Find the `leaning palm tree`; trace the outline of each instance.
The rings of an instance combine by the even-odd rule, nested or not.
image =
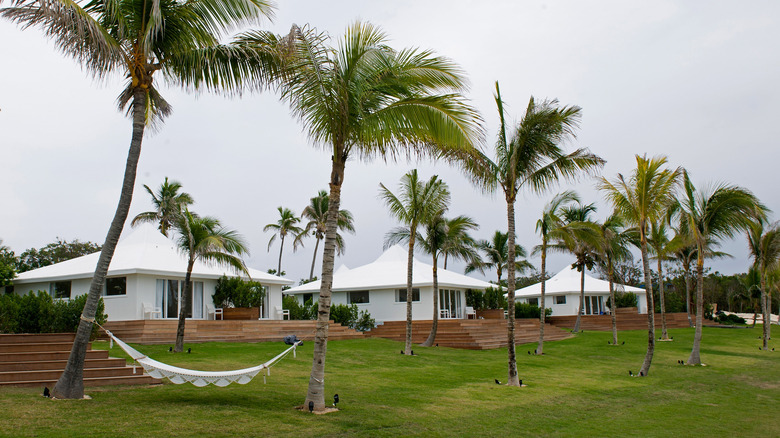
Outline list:
[[[770,308],[771,296],[769,292],[768,278],[771,272],[780,268],[780,223],[766,224],[764,220],[755,220],[748,229],[748,239],[750,254],[753,259],[753,267],[759,274],[761,295],[760,299],[763,321],[763,349],[768,350],[768,341],[771,336]]]
[[[432,222],[437,216],[441,216],[449,208],[450,194],[447,184],[434,175],[426,182],[420,181],[416,168],[402,177],[399,187],[399,195],[394,194],[380,182],[380,196],[394,217],[404,224],[408,231],[407,289],[406,294],[406,329],[405,354],[411,354],[412,342],[412,312],[413,290],[413,264],[415,243],[418,232],[418,226]],[[390,242],[395,239],[391,238],[385,241]],[[434,306],[434,313],[439,310]],[[434,295],[438,294],[436,289]]]
[[[609,285],[610,297],[610,311],[612,323],[612,330],[613,338],[612,345],[618,345],[616,306],[615,290],[614,286],[615,278],[615,268],[616,264],[624,261],[632,260],[632,255],[628,245],[636,240],[636,236],[635,229],[625,227],[625,223],[622,217],[614,211],[599,227],[602,244],[600,253],[598,254],[597,261],[602,272],[606,273]]]
[[[156,193],[148,186],[144,184],[144,187],[151,197],[155,210],[146,212],[139,213],[131,222],[131,226],[135,226],[140,223],[159,223],[158,228],[163,235],[168,236],[168,231],[177,221],[183,210],[194,202],[193,198],[187,193],[184,192],[178,193],[182,186],[177,180],[169,182],[167,176],[159,188]]]
[[[259,86],[268,80],[273,72],[276,58],[264,55],[261,43],[250,49],[240,43],[240,37],[232,44],[220,44],[219,38],[239,26],[258,22],[273,15],[273,5],[265,0],[206,0],[194,2],[117,0],[113,1],[11,0],[10,6],[0,10],[0,15],[24,27],[38,27],[64,53],[74,58],[95,78],[102,79],[118,74],[127,78],[126,86],[117,99],[119,108],[132,117],[132,134],[119,201],[105,240],[92,280],[83,313],[66,368],[53,390],[53,395],[59,398],[82,398],[84,361],[99,298],[109,265],[129,211],[145,127],[159,125],[172,110],[154,85],[153,77],[161,78],[167,82],[189,88],[234,91],[248,84]]]
[[[442,245],[439,252],[444,256],[443,267],[446,271],[450,258],[455,259],[462,260],[469,264],[480,258],[478,251],[476,240],[469,235],[469,230],[476,230],[480,227],[471,217],[461,215],[451,219],[445,219],[444,229],[446,234],[443,237]]]
[[[436,157],[443,151],[469,151],[482,139],[482,130],[477,112],[465,103],[459,92],[465,88],[463,73],[455,64],[430,52],[410,49],[398,51],[388,46],[385,34],[370,24],[356,23],[350,27],[337,48],[330,47],[325,36],[307,28],[293,27],[287,47],[287,66],[280,90],[315,145],[329,151],[331,156],[330,191],[312,369],[305,403],[313,402],[315,411],[324,411],[324,378],[338,216],[346,164],[349,159],[369,160],[376,158],[391,160],[416,153]]]
[[[696,318],[694,342],[691,354],[686,363],[690,365],[701,365],[700,350],[702,335],[703,313],[703,278],[704,254],[710,251],[711,246],[718,244],[723,238],[731,238],[738,232],[748,230],[753,222],[764,219],[767,210],[752,193],[745,189],[733,185],[717,184],[703,191],[697,191],[691,182],[687,172],[683,172],[683,193],[680,201],[681,207],[680,212],[696,245],[697,253],[697,267]]]
[[[184,298],[180,311],[174,352],[182,352],[185,327],[185,320],[192,307],[192,286],[191,275],[194,265],[197,261],[233,267],[238,273],[248,274],[247,268],[240,256],[248,252],[243,239],[236,231],[225,229],[218,219],[209,216],[201,217],[185,209],[174,224],[178,235],[177,244],[180,251],[187,255],[188,261],[184,285]]]
[[[573,202],[579,202],[579,198],[575,191],[566,191],[556,195],[544,208],[542,216],[536,223],[536,231],[540,233],[542,238],[542,243],[533,250],[534,255],[538,252],[541,256],[541,269],[540,322],[540,334],[536,354],[544,354],[544,342],[546,291],[546,263],[548,246],[550,239],[557,235],[560,229],[564,224],[561,215],[561,209],[569,204]]]
[[[542,193],[559,180],[575,180],[582,172],[591,173],[600,169],[605,162],[583,148],[566,155],[561,145],[566,141],[574,138],[582,110],[577,106],[559,107],[557,100],[537,102],[532,96],[521,120],[516,126],[508,128],[504,115],[504,106],[497,81],[495,99],[499,115],[499,126],[498,137],[495,147],[495,161],[480,153],[465,163],[466,170],[475,183],[491,194],[501,186],[507,205],[508,260],[515,260],[515,204],[518,193],[525,188],[537,193]],[[509,316],[507,324],[508,358],[508,386],[519,386],[516,362],[514,329],[515,275],[514,264],[510,263],[507,275]]]
[[[310,199],[310,204],[304,208],[301,215],[301,219],[308,220],[302,230],[295,238],[294,243],[294,247],[302,244],[303,239],[310,235],[314,237],[316,241],[311,266],[309,280],[313,280],[314,276],[314,269],[320,241],[325,238],[325,234],[327,225],[328,201],[328,191],[320,190],[317,196]],[[338,210],[337,229],[340,231],[345,231],[355,234],[353,214],[348,210]],[[339,233],[336,234],[336,249],[338,255],[342,255],[345,247],[343,236]]]
[[[649,224],[662,218],[674,200],[674,192],[682,170],[678,168],[673,170],[663,168],[667,162],[666,157],[657,157],[649,159],[645,156],[636,155],[637,166],[630,177],[626,178],[620,173],[613,182],[602,177],[598,186],[605,194],[606,198],[627,223],[636,226],[642,259],[646,289],[646,296],[648,320],[648,345],[646,355],[640,370],[640,376],[647,376],[651,365],[655,347],[654,304],[648,252],[648,232]]]
[[[489,270],[495,270],[497,278],[496,286],[502,287],[502,283],[503,273],[508,270],[510,264],[509,253],[508,234],[497,230],[494,234],[490,241],[484,239],[477,242],[476,247],[484,254],[484,258],[480,257],[473,258],[465,267],[465,273],[469,273],[477,271],[483,274]],[[515,262],[513,265],[516,272],[523,272],[533,267],[526,259],[527,255],[525,248],[515,242],[514,244],[515,250],[514,258]]]
[[[671,254],[675,249],[671,240],[668,235],[668,228],[666,219],[662,218],[656,222],[651,223],[649,236],[648,237],[648,242],[657,262],[659,304],[662,323],[662,330],[661,341],[670,341],[667,329],[665,305],[665,289],[663,271],[663,263],[671,258]]]
[[[280,238],[280,249],[276,274],[281,276],[282,274],[281,265],[285,238],[289,234],[296,236],[302,232],[301,228],[296,225],[301,221],[292,210],[279,206],[277,209],[279,213],[279,218],[276,223],[270,223],[264,226],[263,232],[274,231],[274,233],[269,240],[267,250],[269,251],[277,236]]]

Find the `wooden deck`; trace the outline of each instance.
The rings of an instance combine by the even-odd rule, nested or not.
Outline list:
[[[639,330],[648,329],[647,314],[627,313],[619,311],[616,316],[618,330]],[[612,331],[612,321],[610,315],[583,315],[581,321],[581,329],[585,330],[602,331]],[[686,313],[666,313],[667,328],[688,328],[689,324]],[[576,319],[576,315],[571,316],[554,316],[547,318],[553,325],[564,328],[573,329]],[[660,331],[661,327],[661,314],[656,312],[654,321],[656,330]]]
[[[262,320],[186,320],[184,342],[189,343],[216,342],[274,342],[281,341],[285,336],[294,335],[305,341],[313,341],[316,321]],[[177,320],[135,320],[108,322],[103,326],[120,339],[126,342],[142,344],[172,344],[176,341]],[[366,337],[361,333],[331,321],[329,329],[329,340],[358,339]]]
[[[507,329],[506,320],[500,319],[445,319],[439,321],[437,331],[436,342],[439,346],[456,348],[482,350],[506,347],[507,343]],[[515,326],[515,336],[516,344],[524,344],[538,341],[539,335],[539,319],[517,319]],[[389,321],[365,334],[374,337],[381,337],[401,341],[405,341],[406,331],[406,321]],[[432,320],[413,321],[412,328],[412,343],[419,344],[426,340],[431,330]],[[545,330],[545,341],[551,341],[563,339],[571,336],[569,332],[559,329],[546,323]]]

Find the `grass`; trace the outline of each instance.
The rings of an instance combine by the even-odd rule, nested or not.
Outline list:
[[[648,378],[629,378],[628,371],[638,372],[646,347],[646,331],[620,332],[624,346],[607,346],[611,332],[586,332],[568,340],[546,343],[544,356],[527,355],[536,345],[518,345],[518,371],[527,387],[518,389],[495,384],[493,379],[506,380],[506,350],[469,351],[441,348],[416,348],[417,357],[399,355],[403,343],[380,339],[329,342],[326,369],[326,402],[337,392],[341,397],[340,411],[318,417],[292,409],[304,402],[314,345],[307,341],[294,360],[291,355],[272,369],[266,385],[260,375],[247,385],[231,385],[224,388],[166,384],[149,387],[120,387],[86,388],[93,400],[53,401],[42,398],[38,388],[0,388],[0,436],[358,436],[686,436],[780,436],[780,352],[758,351],[760,327],[752,329],[704,328],[702,357],[708,367],[682,367],[676,361],[687,359],[693,341],[693,329],[669,330],[675,342],[659,342]],[[168,346],[139,346],[140,350],[161,361],[195,369],[234,369],[261,363],[286,348],[281,342],[258,344],[211,343],[191,345],[193,354],[168,354]],[[125,357],[115,346],[111,356]],[[97,343],[95,348],[109,348],[106,343]]]

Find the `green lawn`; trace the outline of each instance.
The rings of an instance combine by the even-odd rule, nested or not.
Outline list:
[[[93,400],[49,401],[35,388],[0,388],[0,435],[17,436],[509,436],[684,436],[780,436],[780,352],[758,351],[760,327],[752,329],[705,328],[702,355],[706,367],[682,367],[675,362],[687,359],[693,339],[693,329],[670,330],[675,342],[658,343],[649,378],[629,378],[628,369],[637,372],[645,354],[646,331],[620,332],[626,346],[609,346],[610,332],[586,332],[568,340],[545,343],[546,356],[527,355],[536,345],[518,346],[518,369],[526,387],[518,389],[495,384],[493,379],[506,380],[506,350],[468,351],[440,348],[416,348],[417,357],[399,355],[403,343],[380,339],[329,342],[326,370],[327,401],[338,392],[342,411],[318,417],[292,409],[304,401],[314,345],[309,341],[299,350],[297,360],[289,356],[272,369],[267,385],[259,375],[250,384],[203,388],[168,383],[152,387],[87,388]],[[168,354],[168,346],[139,346],[140,350],[161,361],[197,369],[238,369],[265,361],[285,348],[281,342],[260,344],[192,344],[193,354]],[[116,346],[111,356],[124,357]],[[108,348],[107,344],[98,342],[95,348]]]

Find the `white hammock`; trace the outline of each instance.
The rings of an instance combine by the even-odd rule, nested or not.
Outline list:
[[[245,384],[252,380],[261,370],[265,369],[270,374],[270,367],[292,351],[294,355],[300,341],[265,363],[254,367],[236,370],[219,372],[215,371],[201,371],[187,369],[165,364],[150,358],[136,350],[116,337],[109,331],[104,329],[110,338],[131,357],[142,366],[151,377],[159,379],[168,378],[173,384],[181,384],[189,382],[198,387],[202,387],[211,384],[219,387],[223,387],[233,383]]]

